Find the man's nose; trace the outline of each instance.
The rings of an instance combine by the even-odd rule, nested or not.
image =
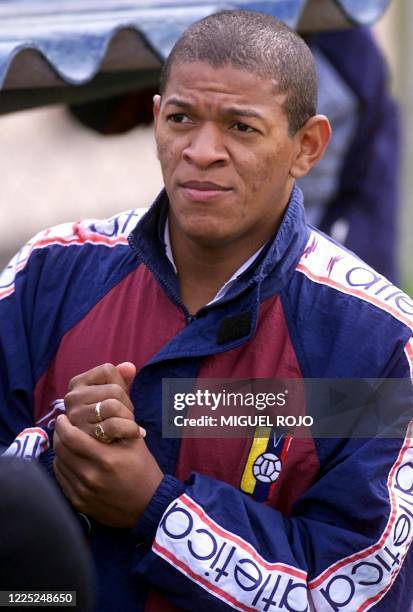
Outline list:
[[[185,160],[199,167],[204,168],[214,164],[224,164],[228,161],[229,155],[224,143],[223,135],[219,127],[210,123],[206,123],[192,131],[190,137],[190,141],[182,153]]]

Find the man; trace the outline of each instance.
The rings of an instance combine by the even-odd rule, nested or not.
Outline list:
[[[410,300],[348,252],[306,226],[301,193],[293,184],[320,159],[331,133],[327,119],[316,114],[316,79],[311,52],[296,34],[271,17],[245,11],[224,11],[196,23],[179,40],[165,66],[160,95],[154,99],[155,135],[166,188],[145,216],[132,212],[104,222],[86,222],[54,229],[41,235],[16,258],[15,269],[6,271],[2,294],[3,346],[1,441],[22,448],[52,465],[47,426],[52,427],[65,399],[67,416],[59,415],[54,436],[56,478],[75,509],[87,516],[99,583],[98,610],[168,610],[170,605],[189,610],[361,610],[376,605],[377,609],[408,610],[413,599],[407,551],[412,537],[412,448],[410,438],[366,439],[280,439],[268,438],[183,439],[162,438],[162,378],[407,378],[412,362]],[[266,453],[279,455],[279,479],[262,482],[253,468]]]
[[[326,115],[332,127],[332,137],[325,155],[312,171],[297,182],[304,195],[307,221],[355,252],[367,263],[394,283],[399,280],[397,226],[399,206],[400,126],[398,106],[392,96],[389,71],[385,58],[369,28],[355,27],[308,35],[307,41],[315,58],[318,76],[318,112]],[[158,88],[153,87],[117,97],[71,106],[70,111],[82,125],[106,135],[124,133],[138,126],[151,125],[153,116],[151,101]]]

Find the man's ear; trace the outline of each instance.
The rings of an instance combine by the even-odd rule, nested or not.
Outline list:
[[[153,109],[154,125],[156,131],[158,120],[160,112],[161,101],[161,97],[159,94],[155,94],[153,98]]]
[[[309,119],[299,131],[292,137],[297,140],[298,147],[296,156],[290,170],[290,174],[293,178],[297,179],[307,174],[310,170],[322,157],[328,145],[331,135],[331,127],[327,118],[323,115],[315,115]]]

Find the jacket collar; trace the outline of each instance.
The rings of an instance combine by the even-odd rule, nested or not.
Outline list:
[[[296,185],[294,187],[282,221],[277,233],[258,259],[248,270],[243,273],[221,301],[227,302],[253,285],[260,285],[264,279],[271,277],[273,287],[277,292],[286,284],[294,271],[308,240],[310,231],[306,225],[302,191]],[[169,203],[166,191],[162,190],[148,211],[142,218],[129,236],[129,243],[132,249],[143,263],[148,267],[168,294],[178,305],[183,306],[179,294],[179,286],[177,276],[165,253],[164,234],[164,228],[168,212]]]

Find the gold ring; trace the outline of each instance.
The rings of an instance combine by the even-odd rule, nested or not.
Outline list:
[[[112,442],[112,439],[108,436],[106,434],[103,427],[99,422],[95,427],[95,437],[100,441],[108,444]]]
[[[96,422],[98,423],[102,421],[103,421],[103,419],[101,413],[101,401],[99,401],[96,405],[94,411],[95,412]]]

